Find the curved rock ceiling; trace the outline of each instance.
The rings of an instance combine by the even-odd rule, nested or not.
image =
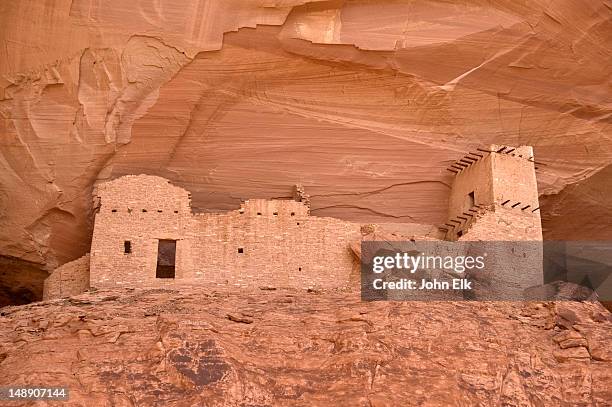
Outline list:
[[[445,167],[469,149],[486,143],[527,144],[535,147],[546,237],[555,239],[604,238],[612,234],[610,187],[612,160],[610,113],[612,6],[610,2],[574,0],[516,2],[512,0],[472,1],[382,0],[378,1],[236,0],[147,1],[87,0],[47,2],[20,0],[0,4],[0,248],[2,275],[27,272],[34,264],[47,271],[88,251],[92,217],[90,194],[94,182],[132,173],[159,174],[192,191],[197,210],[230,210],[249,197],[286,197],[299,181],[312,196],[313,214],[359,221],[443,223],[451,178]]]

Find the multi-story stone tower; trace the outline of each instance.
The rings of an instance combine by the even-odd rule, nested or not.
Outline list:
[[[447,240],[470,241],[485,241],[489,242],[478,247],[486,247],[488,258],[488,266],[482,280],[487,282],[481,291],[494,298],[520,299],[518,292],[528,287],[542,284],[542,229],[539,209],[537,185],[532,147],[524,146],[514,148],[492,144],[488,149],[480,149],[470,153],[454,163],[449,169],[455,174],[449,205],[449,214]]]

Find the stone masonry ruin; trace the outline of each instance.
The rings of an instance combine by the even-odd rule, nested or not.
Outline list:
[[[44,300],[80,294],[90,287],[121,286],[128,287],[170,285],[180,283],[214,286],[254,287],[269,286],[295,288],[313,287],[326,289],[347,287],[359,278],[357,260],[351,246],[367,237],[361,224],[328,217],[309,216],[310,201],[302,185],[295,185],[294,200],[252,199],[242,203],[239,209],[222,213],[192,213],[190,193],[161,177],[146,175],[128,175],[97,185],[94,192],[97,210],[90,254],[56,269],[45,281]],[[512,147],[492,145],[469,153],[447,169],[455,175],[449,201],[449,218],[434,238],[441,240],[478,241],[510,240],[515,241],[542,241],[542,233],[532,147]],[[417,233],[409,234],[409,223],[395,239],[430,238]],[[498,259],[511,260],[510,273],[524,273],[524,263],[521,270],[513,266],[518,261],[501,252]],[[540,275],[524,276],[535,284],[541,283]]]
[[[493,145],[488,148],[471,152],[451,165],[449,169],[456,174],[449,202],[449,219],[444,226],[446,233],[445,240],[500,242],[506,241],[539,242],[543,240],[538,198],[538,191],[532,147],[524,146],[515,148],[504,146]],[[521,298],[524,287],[531,287],[543,284],[543,275],[542,271],[543,253],[541,244],[506,245],[497,243],[486,245],[478,245],[480,251],[487,252],[489,268],[478,276],[485,284],[476,288],[474,292],[480,299],[493,298]]]

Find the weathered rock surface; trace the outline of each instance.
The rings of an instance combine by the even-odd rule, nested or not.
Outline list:
[[[556,303],[381,302],[361,303],[357,293],[260,290],[234,292],[186,287],[173,289],[104,290],[63,300],[0,309],[0,385],[18,384],[68,385],[72,396],[67,406],[268,406],[285,405],[308,406],[404,406],[493,405],[518,406],[608,406],[612,404],[612,315],[597,303],[560,302]],[[565,316],[572,314],[573,322],[568,325]]]
[[[444,167],[473,146],[491,143],[534,146],[539,166],[539,178],[545,234],[553,238],[608,238],[612,229],[612,212],[608,202],[612,153],[610,125],[611,8],[608,1],[579,0],[517,2],[512,0],[416,1],[213,0],[157,1],[81,0],[48,2],[21,0],[0,3],[0,255],[12,261],[1,264],[5,274],[27,274],[28,265],[37,264],[43,273],[87,253],[92,219],[90,193],[94,182],[134,172],[161,175],[194,192],[194,205],[203,210],[235,209],[242,198],[290,197],[297,182],[311,195],[311,213],[367,222],[444,223],[450,178]],[[39,292],[42,286],[30,286],[30,294]]]

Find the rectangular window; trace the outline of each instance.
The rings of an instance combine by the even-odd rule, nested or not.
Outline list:
[[[176,240],[159,240],[158,245],[157,265],[156,272],[156,278],[175,278],[175,270],[176,248]]]
[[[132,253],[131,242],[132,241],[124,241],[124,254],[128,254]]]

